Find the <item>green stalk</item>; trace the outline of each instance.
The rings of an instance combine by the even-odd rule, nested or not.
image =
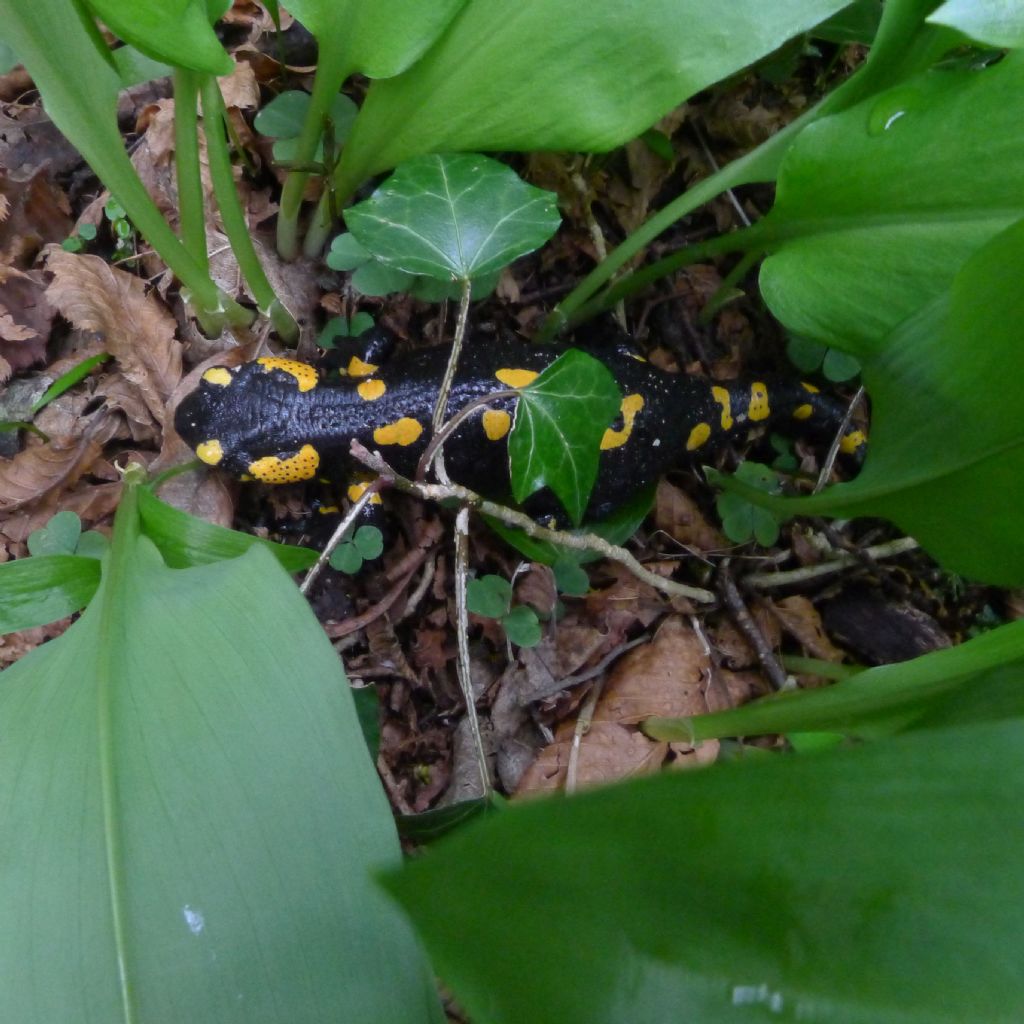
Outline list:
[[[320,59],[314,80],[310,104],[297,144],[294,160],[301,167],[312,163],[318,142],[323,134],[325,118],[329,116],[330,106],[345,80],[353,73],[346,47],[342,45],[320,45]],[[298,256],[298,219],[302,204],[305,186],[309,176],[309,171],[292,170],[287,176],[283,190],[277,224],[277,249],[282,259],[293,260]],[[329,186],[325,180],[325,191]]]
[[[192,69],[176,68],[174,72],[174,96],[175,166],[178,196],[180,235],[185,247],[205,272],[210,273],[205,230],[205,216],[199,154],[197,109],[199,77]]]
[[[330,208],[330,189],[326,189],[321,196],[306,233],[303,249],[306,257],[313,260],[319,259],[325,247],[332,226],[333,220]],[[336,193],[339,197],[339,204],[343,206],[349,197]]]
[[[558,332],[615,303],[590,300],[619,270],[672,224],[724,191],[752,182],[773,180],[793,138],[810,123],[826,115],[841,111],[902,79],[930,67],[957,37],[950,30],[922,22],[932,6],[923,0],[887,3],[876,41],[863,68],[776,135],[680,195],[625,240],[581,282],[550,314],[537,338],[547,342]],[[613,291],[620,297],[642,286],[622,288],[623,282],[642,278],[644,284],[653,279],[646,269],[623,280]],[[696,261],[683,255],[689,248],[678,253],[679,266]],[[658,264],[661,274],[674,267],[665,259]]]
[[[268,316],[281,338],[287,342],[295,342],[298,337],[298,327],[294,319],[277,297],[272,288],[256,253],[234,181],[226,131],[226,113],[221,92],[215,76],[203,76],[200,88],[202,100],[208,159],[215,196],[227,236],[242,273],[257,302],[261,312]]]

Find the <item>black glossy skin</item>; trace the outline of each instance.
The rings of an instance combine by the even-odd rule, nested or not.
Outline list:
[[[251,473],[253,463],[267,455],[287,459],[310,444],[320,456],[319,473],[342,462],[353,439],[380,453],[400,474],[411,475],[429,439],[433,407],[449,353],[448,346],[405,352],[387,360],[380,352],[379,334],[353,340],[351,354],[384,360],[368,375],[300,391],[294,374],[251,362],[230,370],[230,384],[203,382],[178,405],[175,428],[194,449],[215,439],[224,453],[216,465],[238,476]],[[662,371],[622,349],[610,347],[589,351],[610,369],[625,396],[642,395],[643,404],[623,445],[601,451],[598,475],[586,518],[600,519],[671,467],[689,459],[703,459],[720,443],[745,435],[751,424],[751,382],[717,382]],[[502,369],[543,371],[564,349],[490,340],[466,345],[448,404],[449,417],[474,399],[508,387],[494,375]],[[483,430],[482,411],[473,414],[445,444],[445,462],[451,479],[501,500],[508,492],[507,437],[490,441]],[[843,406],[797,382],[762,379],[768,411],[754,403],[755,418],[774,429],[831,439],[843,418]],[[417,421],[423,428],[414,444],[380,443],[373,431],[403,418]],[[385,392],[371,401],[359,395],[359,384],[382,382]],[[733,424],[723,429],[722,397],[727,392]],[[850,431],[846,448],[856,453],[863,444],[862,436]],[[514,413],[515,398],[495,401],[490,407]],[[543,497],[529,504],[534,513],[552,511]],[[623,428],[622,416],[610,428]],[[694,446],[704,430],[707,438]]]

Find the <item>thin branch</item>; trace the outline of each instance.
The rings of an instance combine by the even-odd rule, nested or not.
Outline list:
[[[476,752],[484,798],[490,799],[492,788],[486,753],[483,742],[473,689],[468,640],[468,618],[467,595],[469,522],[469,509],[466,504],[457,513],[455,527],[455,589],[457,648],[457,673],[466,706],[466,712]]]
[[[414,478],[416,482],[424,481],[432,463],[441,447],[464,421],[481,407],[488,407],[493,402],[507,398],[516,398],[519,392],[514,389],[503,389],[478,398],[468,403],[452,416],[432,438],[417,464]]]
[[[837,430],[812,492],[814,494],[821,492],[828,483],[842,442],[851,424],[854,411],[864,395],[864,387],[860,386],[848,406],[841,422]]]
[[[541,526],[527,515],[490,501],[469,489],[456,484],[445,485],[417,483],[399,474],[377,453],[372,453],[354,440],[349,451],[353,458],[403,492],[412,494],[423,500],[438,502],[460,502],[470,505],[481,513],[518,528],[531,537],[575,550],[594,552],[625,566],[639,579],[664,593],[702,603],[717,603],[717,597],[713,592],[668,580],[648,570],[627,550],[592,534],[577,534]]]
[[[862,565],[864,555],[874,561],[897,556],[919,548],[919,543],[913,538],[903,537],[864,549],[859,556],[854,554],[840,554],[834,559],[820,564],[801,567],[796,569],[771,572],[756,572],[744,576],[742,580],[743,585],[759,589],[782,587],[838,572],[851,566]]]
[[[725,559],[720,567],[719,578],[720,591],[737,627],[753,649],[761,666],[773,687],[779,691],[790,688],[789,678],[776,657],[759,627],[751,615],[729,571],[729,559]]]
[[[471,280],[467,278],[462,281],[462,289],[458,314],[451,352],[432,417],[432,429],[435,434],[441,431],[444,421],[448,400],[455,375],[465,333],[471,294]]]

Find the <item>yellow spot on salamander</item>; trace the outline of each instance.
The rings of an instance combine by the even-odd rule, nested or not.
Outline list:
[[[762,382],[755,382],[751,385],[750,402],[748,413],[749,419],[754,422],[766,419],[770,416],[770,411],[767,386]]]
[[[361,398],[367,401],[373,401],[383,396],[387,389],[384,381],[377,379],[372,379],[361,382],[356,389]]]
[[[322,505],[317,508],[318,515],[329,515],[338,514],[340,511],[339,507],[335,505]]]
[[[711,434],[711,428],[709,424],[703,422],[697,424],[691,431],[688,438],[686,446],[686,451],[693,451],[700,447],[706,443]]]
[[[810,418],[813,413],[813,407],[809,404],[802,404],[793,409],[793,417],[799,420],[804,420]]]
[[[862,430],[853,430],[844,436],[840,443],[840,451],[846,454],[853,454],[862,446],[867,442],[867,436]]]
[[[220,386],[227,386],[231,384],[233,378],[229,369],[225,367],[219,366],[207,370],[202,375],[202,379],[209,383]]]
[[[495,378],[501,383],[510,388],[522,388],[529,384],[539,375],[537,371],[522,369],[503,368],[496,371]]]
[[[511,416],[505,410],[486,410],[482,417],[482,423],[485,434],[489,440],[494,441],[502,440],[508,433],[511,426]]]
[[[813,385],[806,382],[800,382],[803,389],[810,393],[815,394],[820,393],[820,389]]]
[[[731,401],[729,392],[726,388],[719,386],[713,386],[711,390],[714,401],[720,405],[722,410],[721,415],[721,426],[722,430],[727,431],[733,427],[734,421],[731,412]]]
[[[376,443],[382,445],[389,445],[396,444],[402,446],[407,446],[417,442],[423,431],[423,426],[416,420],[409,417],[403,417],[394,422],[375,429],[373,437]]]
[[[203,442],[196,447],[196,455],[202,462],[208,465],[215,466],[222,460],[224,453],[221,444],[218,440],[214,439]]]
[[[644,405],[644,399],[642,395],[635,393],[624,396],[621,402],[620,409],[623,420],[623,425],[621,429],[615,430],[611,428],[606,429],[600,443],[600,450],[607,450],[620,447],[626,443],[632,433],[636,417]]]
[[[347,489],[347,494],[349,501],[354,502],[358,501],[370,484],[370,481],[362,481],[351,484]],[[382,505],[382,499],[380,493],[374,493],[369,500],[369,504]]]
[[[370,376],[377,371],[378,366],[363,361],[356,356],[352,356],[347,367],[347,372],[349,376],[356,377],[366,377]]]
[[[293,376],[297,382],[299,391],[304,392],[313,389],[318,384],[318,378],[316,370],[307,364],[298,361],[275,357],[262,357],[256,361],[268,372],[274,369],[279,369]]]
[[[306,444],[294,455],[283,459],[276,456],[267,456],[250,463],[247,471],[254,479],[267,484],[287,484],[314,478],[320,459],[319,453],[312,445]]]

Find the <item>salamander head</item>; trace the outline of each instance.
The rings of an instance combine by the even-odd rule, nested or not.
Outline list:
[[[308,367],[313,383],[308,385],[291,367],[304,367],[297,363],[282,367],[283,360],[263,360],[232,368],[218,366],[205,371],[196,389],[182,400],[175,413],[175,429],[203,462],[237,476],[246,476],[269,483],[290,483],[310,478],[315,474],[320,460],[319,453],[310,444],[288,440],[286,426],[302,393],[315,387],[315,371]]]

